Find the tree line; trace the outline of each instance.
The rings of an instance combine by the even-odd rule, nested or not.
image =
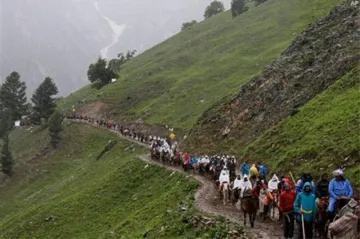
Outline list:
[[[257,6],[269,0],[232,0],[231,3],[231,9],[232,17],[234,18],[238,16],[247,11],[248,11],[249,8],[247,4],[249,2],[254,2],[254,5]],[[207,19],[225,11],[225,8],[222,2],[217,0],[213,0],[206,8],[204,14],[204,19]],[[191,28],[197,23],[199,23],[195,20],[191,20],[193,21],[183,23],[181,29],[183,31]]]
[[[0,161],[1,171],[11,177],[14,160],[9,145],[9,135],[13,128],[16,121],[22,120],[25,115],[29,122],[34,125],[40,125],[44,120],[49,127],[50,142],[55,148],[59,140],[59,135],[63,118],[59,112],[55,111],[56,107],[55,97],[54,96],[58,94],[58,89],[54,81],[50,77],[46,77],[33,94],[31,99],[31,103],[27,102],[26,91],[27,87],[25,82],[20,80],[20,74],[17,72],[13,72],[8,76],[7,76],[4,83],[0,87],[0,138],[3,142],[2,149],[0,155]]]

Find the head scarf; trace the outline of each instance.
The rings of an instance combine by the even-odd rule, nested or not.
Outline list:
[[[341,169],[337,169],[333,171],[333,175],[334,177],[339,176],[343,176],[344,173],[343,172]]]

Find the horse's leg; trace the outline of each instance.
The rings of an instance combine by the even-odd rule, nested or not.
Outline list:
[[[250,218],[251,224],[251,228],[255,227],[254,226],[255,219],[256,213],[257,212],[253,212],[250,217],[252,218]]]
[[[246,226],[246,212],[244,210],[244,226]]]

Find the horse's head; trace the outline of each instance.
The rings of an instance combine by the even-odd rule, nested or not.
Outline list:
[[[346,206],[351,199],[352,198],[350,198],[341,197],[337,199],[335,205],[336,210],[339,211],[345,206]]]

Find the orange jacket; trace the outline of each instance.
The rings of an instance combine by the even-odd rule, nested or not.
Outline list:
[[[265,199],[264,200],[264,205],[269,205],[272,200],[273,202],[274,198],[273,196],[269,191]]]

